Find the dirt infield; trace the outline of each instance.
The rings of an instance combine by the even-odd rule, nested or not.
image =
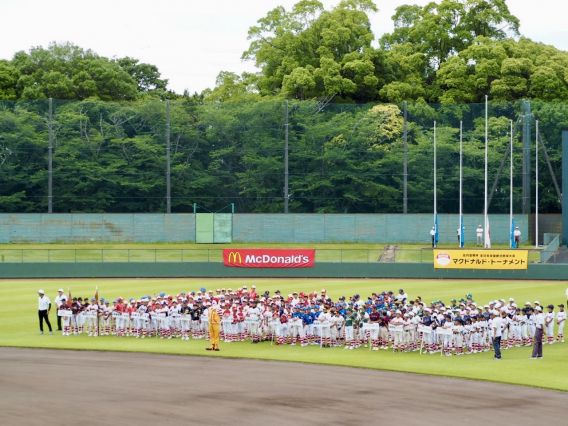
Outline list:
[[[407,425],[462,425],[550,421],[564,424],[568,402],[568,394],[554,391],[456,379],[308,364],[169,355],[0,348],[0,421],[2,425],[45,425],[74,423],[83,426],[113,424],[117,425],[172,424],[219,425],[347,425],[400,423]]]

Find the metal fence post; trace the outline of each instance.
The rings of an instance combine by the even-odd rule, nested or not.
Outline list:
[[[49,214],[53,213],[52,203],[53,193],[52,195],[53,187],[53,165],[52,167],[53,159],[53,143],[52,120],[52,98],[49,98],[49,117],[48,126],[49,134],[48,157],[48,212]]]
[[[404,158],[403,165],[403,214],[407,214],[408,202],[407,186],[408,174],[407,166],[408,162],[407,157],[408,150],[407,145],[408,136],[407,127],[407,101],[404,101],[404,126],[403,149]]]
[[[285,102],[285,146],[284,153],[285,167],[284,178],[284,213],[288,213],[289,207],[289,142],[288,138],[289,126],[288,122],[289,118],[288,111],[288,99]]]
[[[50,263],[50,249],[47,250],[48,258],[48,263]]]
[[[171,160],[170,153],[171,149],[170,130],[170,102],[168,99],[166,102],[166,139],[167,169],[166,173],[167,177],[167,192],[166,196],[167,206],[167,214],[171,214]]]

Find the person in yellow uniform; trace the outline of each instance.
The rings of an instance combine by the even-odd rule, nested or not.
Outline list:
[[[221,319],[218,313],[218,308],[217,304],[214,300],[209,311],[209,330],[211,345],[212,346],[205,349],[210,350],[219,351],[219,334]]]

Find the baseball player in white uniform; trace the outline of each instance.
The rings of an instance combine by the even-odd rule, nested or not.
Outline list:
[[[560,310],[557,314],[556,316],[556,320],[558,327],[558,332],[556,341],[564,343],[563,329],[567,315],[564,309],[565,308],[563,304],[561,304],[557,306],[559,306]]]
[[[250,333],[252,337],[254,343],[259,343],[259,325],[261,313],[255,301],[253,301],[252,306],[248,311],[247,316],[252,322],[250,324]]]

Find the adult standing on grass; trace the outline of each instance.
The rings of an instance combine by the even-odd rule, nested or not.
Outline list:
[[[477,245],[478,247],[482,247],[483,245],[483,229],[481,225],[479,225],[476,231],[477,241]]]
[[[521,232],[519,228],[520,227],[516,227],[515,231],[513,232],[515,245],[516,248],[519,248],[520,242]]]
[[[56,306],[57,310],[57,325],[58,327],[56,331],[62,331],[61,321],[61,317],[59,315],[59,308],[61,307],[62,303],[62,299],[65,298],[63,289],[58,289],[58,294],[55,299],[54,302]]]
[[[432,244],[433,249],[436,245],[435,240],[436,231],[435,233],[435,227],[432,227],[432,230],[430,232]]]
[[[497,310],[492,311],[489,329],[490,335],[492,339],[494,350],[494,359],[499,360],[501,359],[501,353],[500,346],[501,348],[502,326],[502,320],[500,314],[501,313]]]
[[[48,317],[51,307],[51,302],[48,297],[44,295],[44,291],[40,289],[37,293],[39,294],[39,309],[38,313],[39,317],[40,333],[41,336],[43,333],[43,319],[49,328],[49,334],[53,334],[51,325]]]
[[[535,310],[536,313],[534,322],[535,324],[535,335],[533,341],[533,350],[532,355],[529,359],[542,359],[542,348],[543,336],[545,333],[545,321],[541,306],[537,306]]]

